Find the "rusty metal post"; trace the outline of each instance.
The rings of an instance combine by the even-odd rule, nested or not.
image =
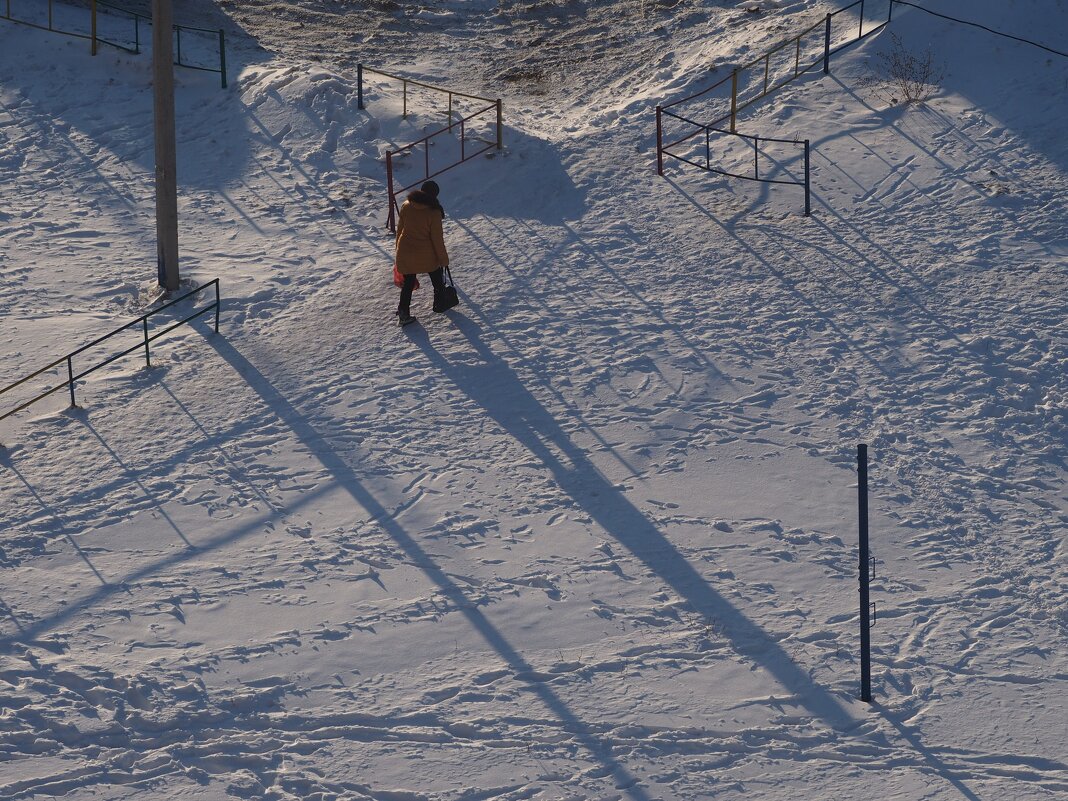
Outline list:
[[[500,151],[503,146],[503,106],[501,98],[496,100],[496,128],[497,132],[496,147]]]
[[[829,75],[830,52],[831,30],[831,22],[832,16],[829,12],[826,16],[825,27],[825,42],[824,65],[824,73]]]
[[[657,169],[658,175],[663,176],[663,159],[662,136],[662,107],[658,105],[656,108],[656,136],[657,158]]]
[[[731,101],[730,124],[730,129],[731,133],[736,133],[737,97],[738,71],[736,67],[732,72],[731,89]]]
[[[393,177],[392,156],[392,152],[386,152],[386,171],[389,206],[387,224],[391,232],[396,232],[395,205],[395,197],[393,187]]]

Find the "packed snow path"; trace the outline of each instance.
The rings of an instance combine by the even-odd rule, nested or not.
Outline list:
[[[589,25],[557,11],[599,54],[604,84],[547,118],[535,93],[508,99],[507,152],[443,177],[450,252],[465,301],[450,315],[431,314],[427,287],[416,292],[417,327],[396,328],[379,154],[436,120],[399,121],[394,97],[377,93],[360,113],[351,72],[301,57],[241,49],[234,91],[219,93],[212,76],[180,75],[181,249],[186,276],[224,281],[223,334],[198,327],[157,350],[152,371],[124,361],[81,388],[84,408],[66,412],[56,399],[0,428],[0,643],[0,798],[854,798],[877,785],[884,799],[1054,799],[1068,791],[1065,576],[1065,171],[1064,112],[1044,100],[1065,90],[1065,65],[1009,48],[902,15],[900,30],[919,46],[939,36],[955,56],[939,97],[922,108],[883,107],[863,91],[863,50],[753,111],[753,127],[814,138],[815,213],[804,219],[797,190],[763,190],[676,169],[655,178],[650,108],[682,78],[639,71],[628,52],[613,58],[597,4]],[[148,62],[0,26],[0,249],[3,385],[144,308],[154,252]],[[635,52],[670,42],[670,58],[728,58],[758,33],[776,40],[811,3],[760,4],[767,14],[655,15],[673,38],[636,37]],[[857,703],[854,445],[865,440],[872,450],[877,705]],[[1013,5],[1021,34],[1044,29],[1036,3],[975,3],[978,14]],[[473,57],[469,47],[435,69],[460,75]],[[494,16],[471,32],[493,40]]]

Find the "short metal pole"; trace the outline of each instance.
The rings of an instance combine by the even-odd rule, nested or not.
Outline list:
[[[75,398],[74,381],[72,362],[71,356],[67,356],[68,376],[68,380],[69,392],[71,401],[70,405],[72,408],[76,406]]]
[[[501,98],[496,100],[496,114],[497,136],[496,149],[501,150],[503,146],[503,107]]]
[[[800,51],[800,44],[801,38],[799,35],[796,40],[795,65],[795,79],[800,73],[799,65]]]
[[[765,70],[764,83],[763,94],[767,94],[768,90],[770,67],[770,51],[765,57]]]
[[[805,216],[810,216],[810,140],[804,140],[804,160],[805,182]]]
[[[857,447],[858,459],[858,506],[859,540],[860,620],[861,663],[861,701],[871,702],[870,630],[869,581],[869,541],[868,508],[867,455],[867,446],[859,443]]]
[[[662,137],[662,107],[658,105],[656,108],[656,135],[657,157],[657,169],[658,175],[663,176],[663,160]]]
[[[396,232],[395,209],[395,198],[393,188],[392,153],[386,152],[386,169],[389,209],[387,223],[391,232]]]
[[[710,133],[711,129],[707,126],[705,127],[706,139],[706,170],[710,170]]]
[[[461,135],[461,161],[465,160],[465,123],[462,119],[460,123]]]
[[[406,79],[402,79],[403,91],[403,103],[402,118],[406,118],[407,114],[407,85],[408,83]]]
[[[429,163],[429,159],[430,137],[427,137],[425,141],[425,178],[428,179],[430,175]]]
[[[732,134],[736,132],[737,93],[738,75],[738,71],[736,67],[732,73],[731,105],[730,118],[730,130]]]
[[[892,13],[895,0],[890,0],[888,7],[888,11],[887,24],[892,20]]]
[[[754,136],[753,140],[754,146],[754,178],[759,179],[758,148],[758,144],[759,140],[758,136]]]
[[[182,65],[181,44],[181,27],[176,25],[173,28],[176,35],[176,49],[177,59],[175,63],[180,66]]]
[[[831,30],[831,15],[829,12],[826,16],[825,25],[825,42],[824,65],[824,73],[829,74]]]
[[[227,88],[226,61],[225,37],[223,29],[219,29],[220,68],[221,78],[221,86],[224,90]]]
[[[858,38],[863,38],[864,11],[864,0],[861,0],[860,7],[860,20],[859,25]]]
[[[139,22],[140,17],[135,15],[134,19],[135,23],[135,53],[140,54]]]
[[[48,29],[49,31],[53,30],[53,4],[52,0],[49,0],[48,5]]]
[[[96,0],[91,0],[91,56],[97,56],[97,5]]]
[[[357,80],[358,102],[358,108],[362,110],[365,108],[363,90],[363,63],[357,63]]]
[[[448,118],[449,124],[448,128],[451,134],[453,126],[453,95],[451,91],[448,94]]]
[[[215,279],[215,284],[216,302],[215,300],[214,328],[216,335],[219,331],[220,301],[220,291],[218,279]]]
[[[144,342],[146,362],[146,367],[151,368],[149,340],[148,333],[148,325],[147,316],[143,318]]]

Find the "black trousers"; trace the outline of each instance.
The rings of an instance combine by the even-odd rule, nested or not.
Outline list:
[[[409,312],[412,293],[417,279],[417,274],[404,275],[404,282],[401,290],[400,301],[398,307],[398,312]],[[429,273],[429,277],[433,285],[435,296],[440,295],[445,288],[443,268],[439,268]]]

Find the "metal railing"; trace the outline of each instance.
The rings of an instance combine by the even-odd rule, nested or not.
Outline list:
[[[811,211],[810,188],[810,140],[793,140],[744,134],[699,123],[668,111],[657,108],[658,140],[662,139],[662,114],[697,128],[692,132],[660,147],[660,158],[666,155],[683,162],[720,175],[771,184],[797,185],[804,188],[805,196],[805,215],[809,216]],[[790,180],[778,178],[760,178],[760,143],[793,145],[803,148],[803,180]],[[713,133],[722,136],[732,137],[749,141],[753,148],[753,171],[751,175],[731,171],[712,166],[711,141]],[[704,159],[703,163],[687,156],[670,150],[691,141],[704,133]]]
[[[408,113],[408,86],[415,86],[447,95],[448,101],[448,118],[451,123],[454,112],[454,98],[461,98],[491,103],[500,103],[500,100],[457,91],[445,88],[367,67],[360,62],[357,66],[357,96],[359,109],[364,109],[364,73],[379,75],[402,84],[402,118],[406,118]]]
[[[0,390],[0,396],[65,363],[67,368],[66,380],[1,415],[0,420],[9,417],[65,387],[69,389],[71,407],[76,406],[75,393],[75,382],[111,363],[138,350],[144,349],[146,366],[151,367],[150,343],[179,327],[214,309],[214,330],[218,334],[220,308],[219,279],[214,279],[183,295],[88,343]],[[75,373],[74,362],[75,357],[111,338],[138,325],[142,327],[143,337],[141,342],[80,372]],[[148,320],[155,315],[195,295],[213,285],[215,289],[215,301],[194,313],[150,335]]]
[[[730,74],[711,86],[681,99],[656,106],[657,173],[664,176],[664,156],[722,175],[760,182],[800,185],[805,188],[805,215],[810,215],[810,141],[781,139],[738,133],[737,117],[742,110],[775,92],[822,64],[824,73],[829,73],[831,55],[879,31],[892,20],[893,0],[856,0],[850,4],[834,12],[754,59],[733,69]],[[760,142],[804,145],[804,181],[795,181],[759,177]],[[754,150],[754,167],[752,176],[712,166],[710,139],[712,134],[740,137],[751,142]],[[693,102],[703,98],[710,102],[720,101],[719,110],[713,109],[710,122],[700,123],[669,110],[682,104]],[[664,116],[678,120],[697,129],[668,144],[664,144]],[[703,163],[671,150],[692,140],[701,134],[705,134],[705,158]],[[834,37],[836,17],[858,9],[854,36],[852,23],[844,37]],[[873,18],[865,12],[873,6],[886,4],[886,18]],[[713,93],[729,83],[729,93],[717,98]],[[820,48],[812,47],[816,31],[821,31]]]
[[[46,9],[41,9],[39,0],[34,0],[31,4],[37,13],[12,14],[12,7],[25,4],[27,0],[3,0],[1,19],[34,28],[90,41],[92,54],[96,55],[98,42],[129,53],[141,54],[141,42],[140,31],[142,21],[150,25],[153,20],[149,17],[102,0],[90,0],[89,9],[82,9],[48,0]],[[227,87],[224,30],[198,28],[175,24],[173,28],[177,42],[175,65],[190,69],[220,73],[222,89]],[[211,67],[183,60],[181,38],[183,32],[197,34],[208,34],[218,45],[219,68]],[[122,38],[114,28],[110,32],[102,31],[97,8],[104,9],[105,16],[124,16],[132,22],[132,34]],[[81,12],[87,10],[89,14],[88,32],[81,31],[57,19],[57,6],[69,12]]]
[[[502,146],[502,105],[499,99],[491,104],[426,136],[393,151],[387,151],[385,156],[388,197],[388,216],[387,223],[390,231],[396,232],[397,196],[429,179],[439,175],[494,148],[500,150]],[[424,150],[424,164],[423,177],[398,189],[394,189],[394,172],[393,157],[414,151],[421,145]],[[431,172],[430,154],[431,142],[438,137],[450,134],[457,126],[460,132],[459,141],[459,159]],[[468,123],[492,111],[496,113],[496,138],[494,142],[481,139],[474,140],[484,146],[469,151],[467,129]]]
[[[747,107],[784,87],[806,73],[821,65],[825,73],[829,72],[830,56],[864,39],[880,30],[891,21],[893,4],[891,0],[855,0],[855,2],[825,16],[824,20],[815,23],[754,59],[733,69],[731,73],[713,85],[681,99],[661,105],[664,110],[705,97],[730,82],[729,109],[707,123],[715,127],[729,120],[731,133],[735,131],[737,115]],[[836,18],[857,8],[856,35],[853,37],[851,26],[844,38],[834,42],[834,26]],[[873,22],[866,12],[866,5],[871,6],[877,3],[887,5],[886,19],[865,28],[865,22]],[[806,46],[803,54],[803,43],[819,42],[819,47]],[[812,36],[821,28],[823,36]],[[729,99],[725,96],[721,99],[726,104]]]

